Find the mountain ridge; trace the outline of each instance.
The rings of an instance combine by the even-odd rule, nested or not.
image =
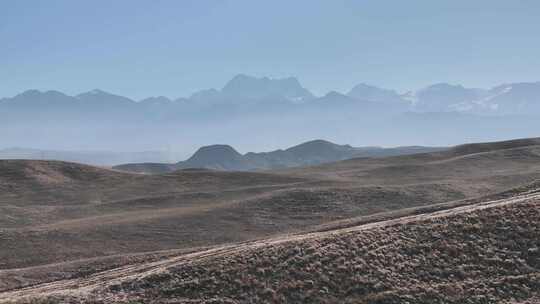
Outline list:
[[[368,144],[391,145],[413,143],[424,143],[431,146],[445,146],[464,141],[485,141],[516,137],[534,137],[540,130],[537,120],[540,116],[540,82],[508,84],[491,89],[477,89],[454,85],[439,85],[431,88],[428,95],[416,92],[401,94],[365,84],[358,87],[356,93],[345,94],[334,91],[312,98],[302,93],[298,79],[284,78],[285,86],[279,79],[240,77],[242,83],[258,83],[251,89],[242,89],[225,94],[221,89],[211,89],[198,92],[189,97],[176,99],[164,97],[147,98],[138,101],[102,91],[86,92],[72,97],[60,92],[31,90],[0,101],[0,135],[4,140],[4,146],[47,147],[54,149],[61,147],[73,147],[79,150],[92,149],[126,151],[152,150],[166,145],[183,151],[203,145],[202,138],[208,143],[221,142],[223,138],[235,146],[246,146],[247,137],[259,142],[253,148],[268,147],[263,136],[284,142],[294,142],[301,138],[326,138],[339,142],[348,142],[352,137]]]
[[[141,173],[165,173],[183,169],[201,168],[206,169],[230,171],[252,171],[295,167],[315,165],[342,160],[358,157],[370,157],[400,155],[422,152],[430,152],[441,151],[445,149],[441,147],[430,147],[408,146],[392,148],[370,147],[353,147],[349,145],[341,145],[319,139],[302,143],[283,150],[281,149],[268,152],[250,152],[242,154],[229,145],[218,144],[201,147],[187,160],[172,164],[160,163],[132,163],[119,165],[112,167],[118,170]]]
[[[370,147],[353,147],[349,145],[340,145],[324,140],[313,140],[282,150],[276,150],[268,152],[250,152],[241,154],[229,145],[213,145],[201,147],[187,160],[173,164],[159,163],[134,163],[118,165],[112,168],[129,172],[159,174],[184,169],[207,169],[225,171],[246,171],[269,170],[315,166],[342,161],[353,161],[357,158],[375,158],[397,156],[422,155],[427,153],[433,157],[454,157],[497,150],[511,149],[540,145],[540,138],[524,138],[504,141],[465,144],[449,147],[404,146],[392,148]]]
[[[21,105],[62,105],[70,108],[94,103],[98,105],[133,107],[149,104],[166,107],[175,106],[188,106],[183,101],[191,101],[187,104],[199,103],[199,105],[224,104],[248,105],[260,103],[279,102],[286,102],[294,104],[310,104],[315,100],[336,99],[342,102],[347,99],[406,106],[412,111],[427,112],[457,112],[514,114],[525,113],[530,109],[540,113],[540,81],[508,83],[497,85],[489,89],[469,88],[459,84],[437,83],[401,94],[394,90],[382,88],[364,83],[357,84],[346,93],[330,91],[321,96],[316,96],[303,86],[296,77],[275,78],[250,76],[245,74],[238,74],[232,78],[220,89],[207,89],[195,92],[190,97],[171,98],[163,96],[144,98],[138,101],[124,96],[97,89],[71,96],[59,91],[52,90],[42,91],[34,89],[30,89],[11,97],[4,97],[0,99],[0,108]]]

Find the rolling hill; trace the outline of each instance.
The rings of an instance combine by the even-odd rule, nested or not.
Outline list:
[[[343,160],[358,157],[378,157],[413,154],[418,153],[440,151],[446,149],[441,147],[408,146],[392,148],[372,147],[353,147],[349,145],[339,145],[323,140],[313,140],[282,150],[258,153],[250,152],[243,155],[228,145],[215,145],[202,147],[193,154],[189,159],[174,164],[158,163],[136,163],[114,166],[114,169],[130,172],[145,173],[166,173],[181,169],[200,168],[229,171],[249,171],[264,170],[315,165]]]
[[[86,151],[52,150],[36,149],[15,147],[13,148],[0,149],[0,159],[18,159],[41,160],[54,160],[80,163],[98,166],[112,166],[124,163],[137,162],[166,162],[172,158],[168,153],[160,151],[130,152],[95,151]]]
[[[202,170],[180,170],[169,173],[152,175],[136,174],[64,162],[12,160],[0,161],[0,240],[7,250],[0,251],[0,269],[8,269],[115,255],[125,255],[159,250],[182,249],[238,242],[292,232],[304,231],[331,221],[339,221],[361,216],[483,196],[534,182],[540,178],[540,147],[538,138],[513,141],[459,146],[446,151],[379,158],[359,158],[311,167],[287,169],[263,173]]]
[[[467,204],[460,206],[447,206],[438,211],[425,210],[353,226],[325,231],[282,236],[237,244],[229,244],[186,253],[155,253],[162,258],[147,256],[146,260],[132,259],[128,265],[62,279],[55,282],[38,284],[24,289],[0,292],[1,302],[14,303],[160,303],[283,303],[288,302],[313,303],[536,303],[540,298],[540,252],[539,247],[540,195],[537,185],[514,192],[510,197]]]

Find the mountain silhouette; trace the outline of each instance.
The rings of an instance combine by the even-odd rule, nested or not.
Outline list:
[[[175,164],[145,163],[126,164],[113,167],[120,170],[145,173],[164,173],[182,169],[189,169],[198,168],[225,171],[249,171],[314,165],[359,157],[371,157],[401,155],[444,150],[444,148],[432,147],[399,147],[395,148],[365,147],[356,148],[349,145],[340,145],[324,140],[313,140],[282,150],[256,153],[250,152],[243,155],[228,145],[213,145],[201,147],[189,159]]]
[[[346,95],[336,90],[316,97],[294,77],[277,78],[257,77],[240,74],[231,79],[220,89],[206,89],[183,98],[151,97],[137,101],[127,97],[97,89],[73,96],[57,91],[28,90],[15,96],[0,99],[0,132],[5,148],[14,146],[42,148],[48,150],[85,150],[89,148],[119,151],[135,151],[163,149],[163,145],[194,147],[201,144],[192,138],[204,138],[209,142],[220,142],[225,137],[230,144],[239,144],[244,136],[253,137],[269,136],[290,143],[306,136],[312,138],[324,137],[343,142],[355,137],[356,142],[387,144],[422,143],[426,145],[445,145],[464,141],[464,136],[471,141],[483,141],[526,136],[534,137],[540,130],[540,86],[539,82],[508,83],[488,89],[469,88],[461,85],[441,83],[403,94],[363,83],[354,86]],[[280,156],[264,162],[271,163],[289,163],[289,157]],[[261,166],[248,164],[247,169]],[[139,138],[144,138],[144,145]]]

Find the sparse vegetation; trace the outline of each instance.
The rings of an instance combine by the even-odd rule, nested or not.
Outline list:
[[[476,153],[474,147],[425,154],[373,159],[358,159],[320,166],[273,173],[219,172],[204,170],[191,170],[162,175],[138,175],[63,162],[45,161],[0,161],[0,241],[10,251],[0,251],[0,269],[20,268],[81,259],[172,249],[206,246],[245,241],[287,233],[298,232],[331,222],[386,212],[487,195],[529,183],[540,178],[540,154],[535,140],[523,142],[495,144],[484,146]]]
[[[480,303],[530,301],[538,292],[539,247],[538,202],[533,201],[441,217],[431,217],[434,213],[463,208],[483,208],[484,201],[512,198],[525,194],[537,198],[540,176],[538,145],[506,148],[502,150],[484,150],[469,154],[469,149],[378,159],[362,159],[276,173],[219,172],[204,170],[187,170],[164,175],[138,175],[61,162],[19,161],[0,162],[0,211],[0,242],[6,250],[0,251],[0,295],[24,302],[37,296],[36,303],[127,303],[131,301],[146,303],[248,303],[252,302],[375,303]],[[82,291],[76,296],[71,290]]]
[[[540,294],[540,199],[536,199],[468,212],[450,213],[446,216],[426,217],[358,230],[346,230],[275,242],[270,240],[263,244],[245,245],[222,253],[198,258],[137,279],[128,279],[92,293],[89,298],[98,299],[98,303],[122,303],[124,298],[145,303],[383,303],[495,303],[503,301],[518,302],[532,299]],[[71,301],[69,297],[61,300]]]
[[[333,303],[340,302],[371,303],[492,303],[503,300],[525,300],[540,292],[540,207],[538,200],[512,206],[506,206],[462,214],[358,232],[345,233],[260,248],[228,256],[210,259],[168,270],[168,272],[123,284],[120,288],[128,292],[144,290],[143,298],[154,301],[167,298],[190,299],[228,299],[244,303],[255,302],[267,302],[280,303],[288,302]]]

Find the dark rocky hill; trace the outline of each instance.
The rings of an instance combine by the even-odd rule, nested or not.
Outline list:
[[[283,150],[257,153],[251,152],[242,155],[229,145],[214,145],[202,147],[192,156],[188,160],[173,164],[146,163],[126,164],[113,167],[119,170],[142,173],[165,173],[180,169],[193,168],[203,168],[216,170],[237,171],[243,171],[264,170],[284,168],[315,165],[359,157],[378,157],[411,154],[415,153],[440,151],[445,148],[416,146],[408,147],[387,148],[377,147],[362,147],[358,148],[347,145],[339,145],[323,140],[314,140]]]

